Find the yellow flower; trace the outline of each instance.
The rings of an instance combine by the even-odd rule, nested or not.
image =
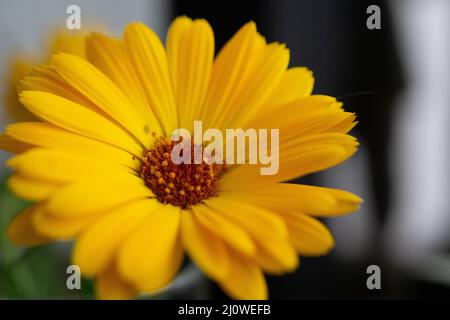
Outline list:
[[[335,245],[330,231],[314,217],[337,216],[356,210],[361,201],[357,196],[341,190],[285,183],[295,178],[331,167],[350,157],[357,150],[357,140],[346,133],[355,125],[355,114],[344,112],[341,103],[329,96],[311,95],[314,77],[306,68],[288,68],[289,52],[284,45],[276,43],[267,44],[252,22],[245,24],[214,58],[214,38],[212,29],[206,21],[180,17],[169,28],[166,49],[154,32],[141,23],[128,24],[121,40],[94,33],[86,38],[85,59],[69,54],[56,54],[49,65],[38,66],[21,84],[20,102],[43,122],[18,123],[8,126],[0,144],[4,148],[19,153],[7,163],[15,172],[8,184],[17,195],[36,202],[15,218],[8,229],[8,235],[16,244],[35,245],[63,239],[76,239],[72,262],[80,266],[83,276],[95,277],[98,298],[131,298],[140,292],[154,292],[169,284],[179,270],[185,252],[208,276],[219,284],[231,297],[241,299],[266,299],[268,294],[263,272],[279,274],[295,270],[299,263],[298,255],[312,256],[325,254]],[[192,128],[193,120],[202,120],[204,128],[280,128],[280,171],[274,175],[260,175],[259,166],[251,165],[183,164],[175,165],[167,155],[174,146],[168,138],[175,128]]]

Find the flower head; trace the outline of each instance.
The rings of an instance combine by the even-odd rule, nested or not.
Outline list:
[[[96,278],[97,295],[101,298],[130,298],[141,292],[153,292],[167,286],[178,272],[185,253],[233,298],[264,299],[268,294],[263,273],[280,274],[295,270],[299,262],[298,255],[312,256],[325,254],[335,245],[330,231],[314,217],[336,216],[356,210],[361,200],[346,191],[288,183],[292,179],[331,167],[347,159],[356,151],[357,141],[346,133],[355,125],[355,115],[344,111],[341,103],[328,96],[312,95],[313,79],[311,72],[301,67],[288,68],[289,52],[282,43],[268,43],[257,31],[253,21],[244,25],[214,58],[214,38],[212,29],[206,21],[180,17],[175,20],[169,30],[165,48],[153,31],[141,23],[128,24],[121,40],[94,33],[86,37],[84,57],[66,53],[56,54],[48,65],[40,65],[20,83],[20,102],[41,121],[11,124],[0,140],[2,148],[18,153],[7,164],[16,171],[9,181],[10,188],[20,196],[36,203],[14,218],[8,230],[9,237],[18,244],[35,245],[63,239],[76,239],[73,258],[84,276]],[[216,128],[223,132],[229,128],[279,128],[279,171],[272,175],[260,175],[259,166],[249,164],[211,163],[202,159],[198,162],[177,164],[170,156],[178,144],[170,139],[174,130],[180,127],[192,132],[194,120],[201,120],[205,128]],[[199,144],[185,140],[193,154]]]

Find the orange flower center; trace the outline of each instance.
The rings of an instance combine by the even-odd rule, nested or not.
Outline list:
[[[172,141],[166,138],[161,138],[153,147],[146,152],[143,158],[143,163],[141,167],[140,174],[145,183],[152,191],[160,202],[167,203],[185,208],[192,205],[195,205],[215,194],[218,180],[218,169],[215,163],[209,164],[204,162],[202,158],[202,164],[187,164],[183,163],[179,164],[175,164],[172,160],[171,155],[172,149],[180,142]],[[195,145],[191,141],[191,159],[194,159],[194,151]]]

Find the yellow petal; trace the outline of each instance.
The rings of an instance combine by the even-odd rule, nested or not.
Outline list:
[[[299,259],[295,248],[289,239],[278,238],[274,238],[269,241],[263,241],[261,240],[257,241],[258,246],[257,250],[257,254],[254,261],[266,272],[273,274],[282,274],[287,272],[291,272],[298,268],[299,264]]]
[[[0,149],[4,150],[4,151],[16,154],[22,153],[29,150],[32,146],[28,144],[14,139],[10,136],[6,134],[0,134]]]
[[[220,128],[220,122],[218,118],[221,117],[221,112],[227,114],[227,110],[231,108],[232,99],[240,85],[243,76],[253,55],[258,37],[255,23],[249,22],[243,26],[221,50],[218,55],[215,61],[212,69],[210,86],[202,109],[204,112],[200,118],[204,120],[206,127]]]
[[[135,136],[144,145],[148,146],[152,136],[151,129],[125,96],[117,86],[104,74],[88,62],[76,56],[68,54],[59,54],[53,57],[52,62],[59,74],[71,85],[114,119]]]
[[[39,148],[35,148],[27,152],[16,156],[8,160],[7,164],[21,175],[28,178],[37,180],[41,179],[47,182],[61,183],[68,182],[77,181],[85,179],[109,179],[127,178],[134,173],[129,168],[113,162],[86,156],[71,154],[53,150]]]
[[[142,223],[141,227],[137,230],[124,242],[119,251],[118,260],[118,269],[120,274],[128,281],[142,291],[154,291],[163,287],[170,283],[179,269],[182,261],[183,253],[179,235],[180,208],[170,205],[165,205],[160,208],[150,213],[148,218]]]
[[[362,199],[349,192],[336,189],[297,184],[277,183],[255,186],[250,189],[237,189],[224,191],[220,195],[221,197],[235,199],[275,210],[297,211],[304,212],[310,215],[322,217],[331,216],[336,216],[352,212],[358,209]]]
[[[45,204],[46,211],[53,216],[63,218],[74,218],[86,216],[95,213],[108,211],[125,204],[141,199],[149,198],[153,196],[149,188],[147,188],[139,177],[129,175],[129,177],[115,180],[113,178],[101,180],[89,180],[81,181],[68,185],[52,195]]]
[[[154,115],[148,102],[144,90],[141,85],[128,57],[125,52],[121,42],[97,33],[91,33],[86,40],[86,52],[88,60],[91,63],[106,75],[109,79],[113,81],[117,86],[126,96],[136,110],[149,126],[149,130],[155,133],[155,136],[161,136],[162,132],[158,119]]]
[[[138,167],[139,161],[129,153],[124,150],[108,144],[83,136],[71,132],[60,128],[48,123],[38,122],[28,122],[26,123],[18,123],[10,125],[6,128],[7,134],[17,140],[33,145],[70,153],[92,156],[107,160],[116,161],[121,164],[134,168]]]
[[[23,120],[23,121],[34,119],[36,118],[27,111],[20,103],[17,98],[17,86],[23,78],[30,74],[34,65],[36,64],[36,57],[32,57],[20,54],[17,51],[16,54],[5,61],[9,66],[9,70],[7,74],[4,74],[4,80],[3,84],[4,88],[3,98],[5,115],[9,115],[12,119]]]
[[[193,215],[194,213],[196,220],[211,232],[214,236],[219,237],[235,250],[245,255],[250,256],[254,255],[256,251],[254,243],[246,231],[225,218],[219,213],[215,212],[208,207],[203,205],[192,206]]]
[[[266,106],[270,107],[271,106],[281,105],[298,99],[306,97],[310,95],[313,89],[314,83],[314,78],[311,71],[304,67],[295,67],[287,70],[284,74],[277,86],[273,91],[270,96],[266,102]]]
[[[346,133],[354,126],[355,114],[345,112],[339,107],[343,104],[337,101],[333,98],[325,96],[319,96],[315,95],[292,102],[267,110],[261,110],[253,117],[249,121],[244,127],[249,128],[275,129],[279,130],[279,139],[280,155],[284,157],[291,149],[299,146],[299,142],[305,142],[309,136],[316,136],[323,133]],[[249,147],[248,143],[243,151],[238,151],[239,155],[244,155],[248,163]],[[272,137],[267,141],[269,151],[272,147]],[[258,170],[260,166],[253,166],[253,171]],[[231,139],[225,143],[234,143]],[[291,109],[296,110],[293,114]],[[232,164],[228,169],[233,168]]]
[[[211,278],[217,281],[222,280],[228,275],[230,265],[229,254],[222,240],[209,231],[200,224],[196,220],[192,212],[188,211],[183,211],[181,214],[181,232],[183,244],[189,255],[198,266]]]
[[[56,191],[60,188],[61,184],[54,183],[44,182],[40,180],[35,180],[24,177],[17,174],[15,174],[8,179],[8,187],[18,196],[24,199],[32,201],[39,201],[43,200],[47,198]]]
[[[173,130],[179,127],[176,103],[171,81],[170,76],[166,52],[158,36],[150,29],[142,23],[132,23],[127,26],[124,35],[124,41],[126,50],[129,57],[140,80],[152,109],[160,121],[166,135],[170,136]]]
[[[20,213],[13,219],[6,232],[9,239],[14,243],[18,245],[22,245],[31,246],[38,245],[46,243],[53,241],[52,239],[43,235],[36,230],[32,221],[32,217],[39,208],[39,205],[31,206]]]
[[[272,275],[282,275],[287,273],[292,272],[297,269],[300,264],[300,260],[298,256],[294,246],[288,241],[283,240],[273,243],[269,243],[265,246],[257,245],[257,254],[253,261],[266,273]],[[280,255],[284,255],[288,256],[288,259],[282,258],[281,260],[279,257]]]
[[[118,146],[136,155],[142,154],[142,147],[130,136],[120,128],[109,120],[89,109],[71,101],[65,99],[49,93],[33,91],[25,91],[20,94],[20,100],[27,108],[30,111],[37,116],[57,126],[76,133]]]
[[[286,239],[288,234],[285,223],[273,212],[263,208],[235,199],[226,198],[220,196],[205,200],[204,203],[214,211],[218,213],[225,218],[235,223],[251,234],[253,238],[266,241],[274,237]]]
[[[39,65],[34,68],[32,73],[19,82],[16,90],[20,93],[23,91],[40,91],[50,93],[61,97],[87,107],[93,110],[98,110],[98,108],[88,99],[82,95],[63,78],[59,75],[53,66],[45,65]]]
[[[221,287],[228,295],[234,299],[255,300],[262,300],[268,298],[268,292],[266,282],[263,274],[260,268],[254,263],[250,259],[234,256],[231,265],[229,276],[224,280],[219,283]]]
[[[57,53],[61,52],[68,53],[81,57],[85,57],[85,41],[86,35],[82,32],[77,31],[79,30],[69,30],[71,31],[63,30],[65,31],[60,31],[54,35],[51,45],[51,53]]]
[[[95,291],[97,299],[106,300],[126,300],[134,298],[138,293],[136,289],[132,285],[127,282],[123,280],[117,271],[115,266],[108,267],[108,269],[98,276],[95,283]]]
[[[119,246],[139,225],[148,215],[152,211],[160,206],[155,200],[141,200],[119,208],[112,211],[96,222],[81,234],[75,246],[73,254],[73,263],[79,266],[84,276],[90,277],[103,272],[108,265],[111,264]]]
[[[280,215],[287,223],[291,241],[301,255],[310,256],[314,256],[327,254],[334,246],[334,240],[328,229],[319,221],[302,213],[285,212]]]
[[[297,123],[292,123],[286,126],[286,130],[280,130],[280,135],[283,136],[284,141],[294,140],[292,137],[303,135],[310,135],[330,132],[343,133],[347,133],[349,126],[355,118],[354,114],[340,111],[338,112],[330,112],[322,114],[310,116],[305,116],[303,119],[299,118]]]
[[[302,137],[306,135],[325,132],[340,132],[345,133],[348,131],[339,131],[339,127],[341,122],[355,119],[354,114],[345,112],[337,107],[340,103],[331,97],[314,95],[271,108],[260,110],[246,125],[246,127],[257,128],[271,128],[280,129],[280,141],[288,141],[296,137]]]
[[[339,123],[335,125],[328,130],[330,132],[336,132],[347,133],[351,131],[358,123],[359,122],[354,120],[356,120],[356,115],[352,113],[351,112],[348,116]]]
[[[205,203],[225,218],[239,225],[250,234],[258,249],[256,253],[256,262],[259,256],[266,261],[271,261],[271,266],[277,266],[276,270],[272,268],[267,267],[268,271],[275,272],[294,270],[298,265],[298,257],[293,247],[289,242],[286,224],[278,215],[268,210],[244,202],[237,199],[226,198],[219,195],[217,198],[206,200]],[[265,263],[264,267],[268,266]]]
[[[335,133],[323,133],[293,140],[288,143],[280,145],[280,170],[275,176],[264,176],[274,178],[278,181],[285,181],[289,180],[312,173],[324,170],[334,166],[348,159],[357,151],[358,143],[354,137],[345,134]]]
[[[214,57],[214,37],[213,32],[209,24],[204,20],[195,20],[190,28],[185,30],[182,37],[175,36],[175,39],[168,39],[171,45],[168,49],[169,62],[174,62],[174,65],[169,64],[176,83],[177,104],[179,112],[179,123],[182,128],[192,129],[194,120],[199,120],[200,110],[207,91]],[[179,44],[174,42],[179,40]],[[174,32],[168,33],[173,35]]]

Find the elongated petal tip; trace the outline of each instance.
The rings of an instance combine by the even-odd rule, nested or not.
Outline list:
[[[14,244],[19,245],[32,246],[44,244],[52,241],[51,239],[42,235],[36,230],[32,221],[34,214],[38,208],[37,206],[29,207],[15,217],[7,228],[6,233],[7,236]]]

